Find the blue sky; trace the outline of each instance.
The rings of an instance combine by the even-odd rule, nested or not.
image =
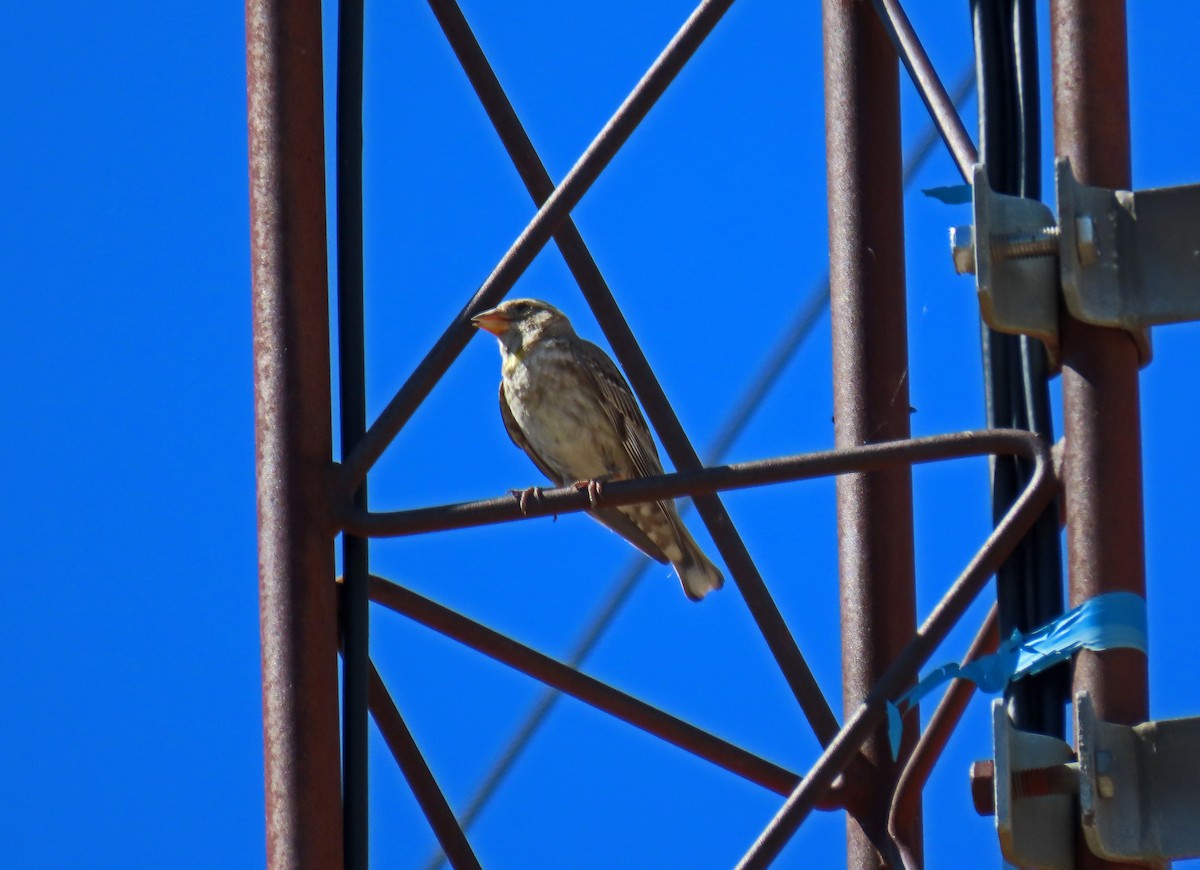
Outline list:
[[[255,532],[243,20],[236,3],[66,4],[8,11],[0,55],[6,206],[0,213],[4,271],[0,395],[10,423],[1,429],[8,499],[0,626],[8,651],[0,732],[0,848],[10,866],[260,866],[264,852]],[[748,0],[735,6],[578,208],[575,218],[690,435],[701,453],[825,268],[827,257],[819,5]],[[365,200],[369,414],[376,415],[534,213],[529,201],[424,3],[390,3],[368,10]],[[489,867],[727,867],[739,857],[778,808],[779,798],[569,700],[558,706],[471,833],[481,859]],[[698,606],[686,602],[668,568],[653,568],[586,665],[586,671],[799,772],[814,762],[818,747],[732,585]],[[687,1],[465,4],[465,11],[554,178],[561,178],[691,10]],[[565,656],[634,551],[584,516],[381,542],[372,549],[373,569],[555,656]],[[1190,663],[1197,541],[1190,497],[1200,486],[1192,445],[1199,423],[1196,326],[1157,329],[1154,361],[1142,378],[1152,704],[1156,717],[1196,714],[1200,676]],[[454,807],[464,805],[542,687],[393,614],[374,611],[374,657]],[[372,506],[394,508],[479,498],[539,482],[536,470],[505,438],[495,404],[499,357],[491,338],[476,337],[371,474]],[[983,418],[975,300],[970,281],[952,274],[945,229],[968,215],[923,196],[918,189],[958,182],[950,160],[937,152],[905,199],[914,434],[980,428]],[[727,505],[828,697],[840,709],[834,484],[825,480],[729,494]],[[1134,179],[1139,188],[1197,181],[1195,10],[1182,7],[1169,16],[1130,3]],[[915,471],[918,599],[923,616],[985,537],[989,514],[984,461],[964,461]],[[821,321],[728,459],[747,460],[832,446],[828,319]],[[925,794],[928,866],[998,861],[992,823],[970,809],[965,766],[990,754],[986,704],[976,700]],[[372,744],[372,848],[376,866],[423,866],[435,843],[377,735]],[[946,81],[955,81],[971,60],[966,5],[913,4],[910,13]],[[545,251],[514,291],[552,300],[594,341],[601,336],[555,250]],[[844,852],[842,817],[822,813],[801,828],[780,866],[838,866]],[[984,601],[934,660],[958,658],[986,608]],[[924,128],[924,110],[904,82],[905,141]]]

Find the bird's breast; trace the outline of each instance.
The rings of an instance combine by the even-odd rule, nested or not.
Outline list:
[[[520,427],[533,451],[566,479],[589,479],[615,473],[628,474],[628,463],[619,437],[610,419],[601,407],[593,385],[571,356],[564,354],[534,352],[520,358],[509,356],[502,367],[507,400],[514,419]]]

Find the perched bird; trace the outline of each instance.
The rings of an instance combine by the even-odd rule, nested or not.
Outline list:
[[[579,337],[565,315],[547,302],[515,298],[472,318],[473,325],[498,337],[502,359],[502,379],[499,391],[500,413],[509,436],[557,486],[586,486],[594,499],[602,482],[662,474],[662,466],[647,425],[629,387],[613,361],[598,346]],[[689,599],[696,600],[723,585],[723,575],[700,549],[681,520],[673,500],[595,509],[588,512],[656,561],[672,564]],[[520,495],[523,507],[528,496],[533,489]]]

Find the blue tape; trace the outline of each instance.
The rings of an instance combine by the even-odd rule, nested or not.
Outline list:
[[[997,652],[964,665],[950,663],[936,669],[888,707],[888,728],[893,756],[898,754],[902,730],[901,717],[936,687],[956,677],[974,681],[982,691],[992,694],[1002,691],[1010,681],[1041,672],[1068,658],[1081,649],[1100,650],[1118,648],[1133,648],[1145,653],[1149,650],[1145,598],[1129,592],[1114,592],[1095,597],[1042,627],[1023,636],[1017,633],[1000,645]]]
[[[921,190],[925,195],[950,205],[955,205],[971,203],[973,198],[973,193],[971,185],[967,184],[956,185],[930,188]]]

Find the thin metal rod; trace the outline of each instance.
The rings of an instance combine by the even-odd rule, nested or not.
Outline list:
[[[973,681],[959,678],[952,681],[930,718],[901,774],[892,800],[888,823],[889,834],[895,840],[903,859],[905,870],[920,870],[923,866],[922,856],[908,844],[905,832],[911,828],[913,816],[920,806],[919,797],[937,761],[941,756],[977,687]],[[964,659],[964,665],[996,651],[999,643],[998,608],[993,605],[971,644]]]
[[[702,465],[594,260],[570,217],[564,219],[554,236],[566,262],[577,281],[676,468],[688,470]],[[701,498],[696,505],[782,672],[823,746],[837,731],[838,723],[719,498]],[[457,5],[451,0],[430,0],[433,9],[535,203],[540,205],[554,195],[554,184]]]
[[[271,867],[342,867],[343,856],[337,677],[337,632],[333,537],[327,472],[332,450],[325,201],[321,13],[317,0],[247,0],[246,9],[256,451],[267,863]]]
[[[407,726],[374,665],[368,660],[370,710],[373,717],[430,825],[442,849],[456,870],[478,870],[481,866]]]
[[[469,830],[563,694],[552,687],[546,687],[481,781],[461,813],[462,825]],[[569,667],[577,669],[587,657],[616,613],[621,609],[649,567],[655,563],[646,557],[638,555],[633,557],[609,597],[564,661]],[[426,866],[427,870],[434,870],[442,864],[444,856],[440,853],[432,856]]]
[[[549,657],[510,638],[383,578],[371,575],[372,600],[593,706],[778,794],[787,795],[799,781],[797,775]],[[832,803],[825,808],[838,806]]]
[[[921,135],[916,139],[904,161],[903,177],[905,188],[909,186],[915,176],[916,171],[921,167],[940,138],[939,131],[931,119]],[[976,72],[973,64],[969,64],[955,84],[952,95],[953,103],[956,111],[960,110],[969,96],[976,92]]]
[[[1035,474],[1010,511],[993,530],[987,540],[901,653],[894,661],[784,805],[739,863],[738,868],[766,868],[775,859],[799,826],[815,807],[821,794],[858,754],[859,748],[886,718],[886,702],[897,697],[911,681],[962,616],[1004,559],[1029,528],[1057,491],[1050,453],[1044,442],[1025,433],[1019,440],[1014,432],[1006,434],[1032,447],[1027,457],[1035,461]]]
[[[475,331],[469,322],[470,316],[499,302],[513,285],[630,136],[732,4],[733,0],[703,0],[516,240],[487,279],[431,349],[346,460],[340,473],[340,486],[347,492],[359,483],[461,351]]]
[[[336,132],[337,286],[340,426],[343,458],[361,440],[366,428],[365,342],[363,299],[362,101],[364,0],[338,0],[338,28]],[[340,600],[342,647],[342,757],[345,866],[350,870],[366,870],[369,864],[368,741],[369,600],[368,596],[369,540],[346,534],[342,541],[344,585]],[[364,480],[353,494],[354,505],[366,509],[368,491]]]
[[[1062,379],[1065,451],[1063,471],[1071,607],[1098,595],[1118,590],[1146,595],[1139,389],[1140,356],[1129,333],[1084,324],[1065,314],[1062,326]],[[1128,67],[1125,4],[1119,0],[1052,0],[1050,11],[1056,154],[1070,158],[1073,171],[1083,183],[1118,189],[1131,188]],[[1101,720],[1124,725],[1138,724],[1149,718],[1148,659],[1141,651],[1126,650],[1081,651],[1075,661],[1073,694],[1087,690]],[[1077,839],[1077,865],[1086,870],[1124,866],[1093,856],[1081,831]]]
[[[947,93],[907,16],[899,0],[873,0],[873,4],[899,56],[916,87],[964,180],[970,180],[973,167],[978,161],[977,151],[955,107],[955,103]]]
[[[1034,434],[1018,430],[983,430],[930,436],[718,466],[608,483],[603,488],[596,505],[607,507],[798,480],[882,470],[900,465],[919,464],[947,459],[996,454],[1028,456],[1039,453],[1044,443]],[[347,507],[343,520],[344,529],[368,537],[400,537],[436,531],[565,514],[590,509],[589,494],[573,487],[543,490],[538,498],[529,499],[524,512],[514,495],[391,512],[369,512]]]

